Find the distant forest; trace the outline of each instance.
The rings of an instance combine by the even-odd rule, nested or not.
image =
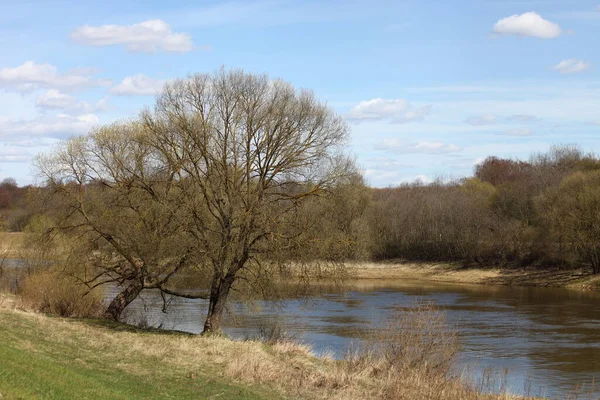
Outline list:
[[[454,261],[485,266],[527,266],[573,268],[589,268],[600,274],[600,160],[596,155],[584,153],[577,145],[556,146],[546,153],[532,155],[528,161],[489,157],[476,166],[472,177],[452,181],[414,182],[384,189],[367,187],[359,173],[354,180],[345,182],[310,200],[300,211],[310,221],[313,231],[306,245],[323,250],[314,252],[320,256],[351,261],[396,259],[428,261]],[[8,178],[0,183],[0,227],[5,231],[26,231],[33,216],[48,213],[48,205],[42,202],[45,186],[18,186],[14,179]]]

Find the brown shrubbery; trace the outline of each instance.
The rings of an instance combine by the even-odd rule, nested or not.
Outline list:
[[[24,278],[20,285],[19,292],[23,306],[36,311],[66,317],[97,317],[101,315],[103,308],[101,292],[97,290],[91,291],[74,278],[54,268],[46,268],[31,273]]]

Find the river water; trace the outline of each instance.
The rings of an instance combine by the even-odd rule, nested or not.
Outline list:
[[[598,398],[600,390],[594,388],[594,381],[600,379],[600,293],[573,291],[562,289],[443,284],[417,281],[383,282],[368,281],[351,284],[343,291],[335,290],[313,297],[284,299],[278,302],[254,302],[251,306],[233,301],[225,321],[225,333],[236,338],[252,337],[259,328],[275,320],[290,334],[313,346],[316,353],[329,351],[340,357],[367,332],[377,326],[396,307],[411,307],[418,301],[430,301],[445,309],[449,320],[458,331],[462,348],[460,356],[461,369],[477,384],[491,390],[508,389],[511,393],[560,398],[583,399]],[[128,307],[125,319],[132,324],[142,322],[152,326],[197,333],[201,332],[207,303],[201,300],[173,299],[165,313],[161,312],[162,300],[157,293],[148,292]]]

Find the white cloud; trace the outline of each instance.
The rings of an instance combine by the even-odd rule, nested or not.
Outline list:
[[[111,89],[111,93],[118,95],[154,95],[160,92],[164,86],[166,82],[165,80],[157,80],[146,76],[142,74],[137,74],[126,78],[120,83]]]
[[[492,125],[499,123],[514,122],[535,122],[540,120],[536,116],[527,114],[518,114],[506,116],[498,116],[490,114],[482,114],[484,115],[474,116],[469,118],[465,120],[466,123],[473,126],[477,126]]]
[[[9,163],[16,162],[14,163],[26,162],[30,160],[32,156],[32,154],[26,150],[20,149],[4,146],[0,147],[0,162],[5,163]]]
[[[397,139],[385,139],[374,147],[377,150],[383,150],[395,153],[405,154],[414,153],[426,153],[433,154],[452,153],[461,151],[462,149],[458,146],[441,142],[430,142],[422,141],[410,143],[405,143]]]
[[[19,137],[21,139],[25,137],[52,138],[65,138],[70,136],[84,134],[94,127],[98,125],[99,121],[98,117],[94,114],[85,114],[74,116],[63,114],[59,114],[55,116],[41,116],[28,120],[20,120],[0,119],[0,139]]]
[[[6,67],[0,69],[0,87],[20,91],[29,91],[41,88],[51,88],[74,89],[92,86],[102,86],[110,84],[110,81],[92,78],[90,75],[90,70],[85,71],[81,70],[72,70],[65,73],[59,73],[57,67],[50,64],[38,64],[32,61],[28,61],[23,64],[15,68]]]
[[[411,180],[412,182],[426,184],[432,183],[434,181],[429,176],[422,174],[421,174],[414,176]]]
[[[464,158],[453,159],[442,161],[443,164],[448,166],[452,168],[461,169],[471,169],[480,163],[486,158],[482,157],[462,157]]]
[[[562,74],[573,74],[582,72],[588,70],[591,66],[591,64],[582,60],[572,59],[567,59],[561,61],[561,62],[551,68],[551,69],[559,72]]]
[[[465,122],[470,125],[476,126],[487,125],[491,125],[496,123],[497,122],[497,118],[495,115],[487,114],[486,115],[476,116],[468,118]]]
[[[172,31],[170,25],[161,20],[155,20],[148,20],[137,24],[129,25],[113,25],[91,26],[85,25],[74,30],[71,34],[71,38],[77,42],[86,45],[97,46],[124,45],[129,52],[144,52],[151,53],[161,50],[168,52],[183,53],[193,50],[193,43],[190,35],[183,33],[176,33]]]
[[[540,119],[533,115],[525,114],[515,114],[517,115],[512,115],[507,117],[507,120],[511,122],[533,122],[540,121],[538,120]]]
[[[63,93],[55,89],[51,89],[46,92],[38,96],[36,100],[36,106],[44,108],[57,109],[61,109],[72,108],[77,104],[77,100],[73,96]]]
[[[380,170],[387,170],[385,171],[393,170],[409,168],[415,167],[414,166],[403,161],[397,160],[393,158],[387,157],[374,157],[365,160],[371,164],[372,164],[373,168]]]
[[[504,135],[511,136],[516,136],[520,137],[527,136],[531,136],[533,131],[529,128],[515,128],[513,129],[509,129],[504,132]]]
[[[362,101],[351,109],[348,115],[348,119],[356,121],[371,120],[389,120],[394,123],[404,123],[422,120],[431,112],[431,106],[417,107],[413,107],[407,100],[401,99],[388,99],[377,98],[366,101]]]
[[[56,109],[85,112],[87,113],[92,112],[105,110],[107,107],[106,103],[107,101],[107,97],[102,99],[94,105],[88,103],[83,101],[79,101],[73,96],[61,92],[55,89],[51,89],[36,98],[35,105],[40,108],[45,109]]]
[[[528,12],[519,15],[517,14],[501,19],[495,24],[493,30],[496,34],[503,35],[511,35],[535,37],[545,39],[549,39],[557,37],[561,35],[562,31],[559,25],[545,19],[535,12]]]

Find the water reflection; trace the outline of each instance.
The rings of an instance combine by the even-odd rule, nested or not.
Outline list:
[[[564,398],[575,390],[576,384],[590,384],[600,376],[600,294],[559,289],[473,286],[417,282],[386,282],[369,281],[354,283],[344,288],[326,287],[324,293],[306,298],[290,297],[279,302],[257,301],[247,305],[234,301],[225,320],[226,333],[235,337],[249,337],[262,325],[275,318],[289,332],[312,344],[317,352],[331,351],[341,356],[349,345],[374,327],[378,326],[389,311],[396,307],[409,306],[417,299],[432,301],[446,309],[450,320],[458,327],[463,348],[461,363],[469,368],[475,380],[484,380],[488,369],[500,371],[507,367],[509,371],[503,383],[513,392]],[[151,325],[197,333],[201,332],[206,305],[203,301],[180,299],[173,300],[168,314],[161,314],[160,299],[156,294],[147,293],[130,307],[127,318],[131,322],[144,318]]]

